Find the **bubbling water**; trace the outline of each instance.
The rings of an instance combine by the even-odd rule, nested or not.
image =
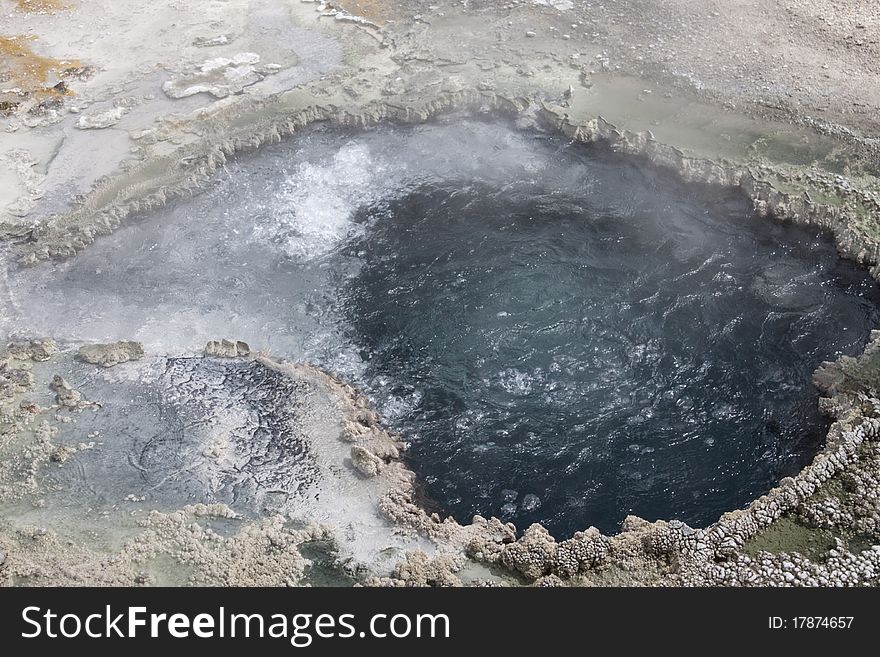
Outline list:
[[[347,317],[369,364],[364,376],[392,406],[405,399],[393,421],[412,442],[410,457],[433,495],[463,520],[476,513],[497,515],[521,525],[539,521],[563,536],[593,524],[609,532],[630,512],[648,518],[675,517],[700,526],[764,493],[783,476],[794,474],[813,457],[827,428],[817,410],[817,396],[810,386],[811,372],[822,359],[858,347],[877,319],[877,289],[863,273],[840,261],[829,241],[813,233],[752,218],[747,202],[737,194],[692,188],[614,156],[573,152],[571,165],[585,167],[593,184],[587,192],[560,191],[551,177],[502,189],[465,183],[424,186],[403,198],[362,211],[362,220],[373,228],[352,244],[365,263],[346,288]]]
[[[638,160],[495,123],[460,121],[407,128],[383,127],[359,133],[314,130],[231,163],[202,194],[132,221],[70,261],[8,271],[1,303],[5,334],[36,334],[77,341],[138,339],[153,353],[175,355],[199,349],[209,339],[227,336],[293,360],[309,360],[339,372],[368,391],[389,422],[409,443],[408,458],[431,498],[464,522],[477,512],[524,524],[539,521],[561,536],[592,525],[611,532],[628,513],[705,524],[753,499],[809,461],[821,445],[827,425],[819,415],[810,376],[821,360],[859,352],[880,317],[878,288],[865,272],[839,259],[827,235],[754,217],[747,199],[737,192],[691,186]]]

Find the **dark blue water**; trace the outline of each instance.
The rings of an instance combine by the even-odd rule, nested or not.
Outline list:
[[[467,179],[421,186],[400,198],[364,209],[358,219],[369,228],[348,250],[365,264],[344,292],[351,335],[368,364],[366,379],[390,398],[412,400],[408,410],[393,421],[411,443],[408,457],[432,498],[462,522],[476,513],[499,516],[522,527],[539,521],[560,537],[592,525],[613,532],[628,513],[648,518],[678,518],[696,526],[712,523],[721,513],[744,505],[810,461],[823,442],[828,423],[819,415],[810,376],[821,360],[859,351],[877,321],[880,292],[866,273],[839,258],[826,235],[753,217],[748,200],[738,193],[689,186],[638,162],[549,140],[541,148],[555,148],[554,166],[576,171],[587,182],[582,188],[540,174],[491,187]]]
[[[823,443],[827,423],[819,415],[810,377],[820,361],[862,351],[870,330],[880,323],[878,287],[865,272],[840,259],[826,235],[753,217],[748,200],[736,192],[690,186],[641,162],[499,123],[453,120],[410,128],[386,126],[363,132],[310,131],[229,163],[204,192],[134,220],[73,259],[5,273],[9,293],[0,295],[0,334],[100,341],[140,339],[151,354],[199,352],[210,338],[231,337],[290,360],[317,362],[363,387],[410,445],[408,458],[431,498],[463,522],[476,513],[499,516],[522,527],[539,520],[560,537],[591,525],[613,532],[629,512],[651,519],[676,517],[695,525],[710,523],[726,511],[746,504],[810,460]]]

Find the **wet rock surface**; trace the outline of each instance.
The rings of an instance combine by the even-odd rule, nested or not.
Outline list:
[[[144,352],[141,343],[130,341],[121,341],[115,343],[107,344],[85,345],[79,349],[78,354],[79,359],[85,362],[110,367],[122,363],[143,358]]]

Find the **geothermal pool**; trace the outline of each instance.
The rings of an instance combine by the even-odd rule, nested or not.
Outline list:
[[[827,235],[754,217],[748,200],[735,191],[691,186],[642,162],[505,124],[457,121],[410,128],[386,127],[355,133],[316,129],[228,164],[202,194],[132,220],[70,261],[7,271],[0,330],[4,336],[44,335],[71,342],[134,339],[156,354],[184,356],[218,336],[243,340],[278,357],[318,363],[364,388],[409,446],[407,457],[431,500],[463,522],[475,513],[498,516],[522,528],[538,520],[560,537],[591,525],[612,533],[627,514],[705,524],[753,499],[810,461],[827,432],[809,378],[820,361],[859,352],[880,319],[880,291],[867,273],[840,259]]]

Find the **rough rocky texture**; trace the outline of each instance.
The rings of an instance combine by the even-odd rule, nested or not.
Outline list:
[[[880,393],[880,331],[872,331],[870,342],[861,356],[857,358],[845,356],[834,362],[823,362],[814,374],[813,380],[815,385],[826,394],[832,397],[842,394],[856,394],[863,392],[876,396]]]
[[[465,545],[465,553],[474,560],[491,564],[497,564],[501,562],[506,546],[516,541],[517,536],[515,526],[511,523],[504,523],[496,518],[486,519],[478,515],[472,521],[473,530]]]
[[[57,347],[54,341],[50,339],[34,339],[29,342],[23,343],[12,343],[7,346],[7,353],[10,357],[21,360],[31,360],[39,362],[48,361],[51,357],[57,351]]]
[[[558,576],[570,578],[579,574],[583,574],[587,571],[604,563],[609,555],[609,539],[603,535],[595,527],[591,527],[585,531],[575,533],[572,538],[559,543],[552,565],[552,569]]]
[[[75,389],[62,377],[56,374],[53,377],[50,387],[55,393],[55,400],[58,405],[65,409],[75,411],[87,408],[93,408],[99,405],[84,398],[81,392]]]
[[[232,341],[224,339],[217,341],[211,341],[207,343],[204,352],[206,356],[225,358],[231,358],[244,357],[250,355],[250,348],[247,343],[240,341]]]
[[[260,56],[250,52],[236,54],[230,58],[221,57],[208,60],[177,78],[167,81],[163,86],[163,91],[171,98],[178,99],[205,92],[217,98],[224,98],[232,94],[241,93],[244,88],[261,81],[267,72],[276,72],[273,68],[258,67]]]
[[[151,513],[141,522],[143,530],[116,554],[109,556],[72,543],[49,529],[38,527],[9,528],[0,520],[0,539],[9,550],[5,566],[0,567],[0,584],[17,582],[48,586],[96,584],[122,586],[160,584],[176,581],[163,569],[163,559],[172,559],[191,585],[235,586],[289,586],[301,584],[304,571],[310,562],[300,553],[300,546],[306,543],[329,540],[326,530],[319,526],[291,529],[284,517],[276,516],[254,521],[236,521],[239,527],[230,535],[220,535],[205,521],[230,518],[229,510],[223,507],[188,506],[174,513]]]
[[[0,501],[15,500],[38,489],[37,476],[40,466],[48,460],[55,447],[52,441],[56,429],[45,417],[45,410],[25,396],[34,391],[35,381],[32,371],[34,363],[45,362],[55,350],[54,342],[44,340],[35,340],[28,343],[14,343],[0,350]]]
[[[127,546],[123,552],[123,559],[142,563],[162,554],[171,555],[186,565],[193,566],[195,570],[189,581],[193,584],[215,584],[227,586],[291,586],[300,583],[307,562],[297,548],[304,542],[329,539],[322,527],[310,527],[304,530],[293,530],[287,527],[286,518],[278,515],[244,524],[239,531],[229,537],[222,537],[209,528],[197,523],[191,524],[188,513],[204,518],[216,515],[214,511],[187,507],[181,511],[169,514],[152,513],[144,524],[146,531]],[[223,517],[228,517],[228,510],[220,508]]]
[[[108,344],[84,345],[78,350],[78,356],[82,361],[107,367],[111,367],[118,364],[143,358],[144,352],[142,345],[138,342],[130,341],[121,341]]]
[[[420,550],[407,553],[405,558],[395,569],[391,577],[385,578],[371,578],[366,583],[371,586],[422,587],[451,587],[462,586],[462,582],[456,574],[460,571],[463,565],[463,558],[459,555],[442,555],[432,559],[424,552]]]
[[[108,128],[118,123],[127,111],[125,107],[120,107],[95,113],[81,115],[75,123],[75,127],[83,130],[90,129],[103,129]]]
[[[109,371],[100,358],[74,360],[71,352],[55,353],[45,363],[45,341],[12,344],[0,357],[5,394],[0,403],[0,502],[22,508],[0,520],[0,545],[13,555],[14,567],[2,581],[30,584],[44,583],[281,585],[297,583],[309,563],[296,548],[303,541],[319,543],[332,554],[340,581],[389,574],[398,563],[382,555],[432,547],[414,533],[402,532],[378,515],[380,497],[410,487],[409,472],[391,455],[399,455],[401,445],[382,425],[363,397],[339,379],[308,365],[294,365],[262,357],[146,359],[139,364],[121,362]],[[348,457],[353,446],[382,462],[382,470],[368,479],[356,476]],[[102,403],[91,401],[65,377],[51,374],[57,367],[92,390],[104,390]],[[109,552],[98,537],[121,532],[122,549]],[[240,523],[243,529],[231,539],[228,526],[218,534],[214,521]],[[144,408],[124,408],[134,397],[149,401]],[[176,504],[201,497],[204,501],[175,511]],[[111,520],[119,507],[125,510],[121,527]],[[39,538],[41,550],[28,550],[25,543]],[[120,567],[105,571],[101,565],[109,559]],[[167,573],[152,564],[175,563]],[[291,518],[309,531],[288,527]],[[193,523],[192,518],[206,518],[210,523]]]
[[[529,581],[534,581],[549,573],[558,551],[558,546],[554,538],[539,524],[534,524],[526,529],[522,537],[514,543],[507,544],[503,549],[501,555],[501,561],[506,567],[518,571]]]
[[[353,465],[359,472],[368,477],[373,477],[379,474],[383,465],[382,459],[372,453],[362,446],[358,445],[353,445],[351,449],[351,457]]]
[[[33,377],[31,373],[28,369],[21,367],[16,367],[8,362],[0,362],[0,398],[11,399],[15,397],[17,393],[23,392],[29,389],[33,383]]]

